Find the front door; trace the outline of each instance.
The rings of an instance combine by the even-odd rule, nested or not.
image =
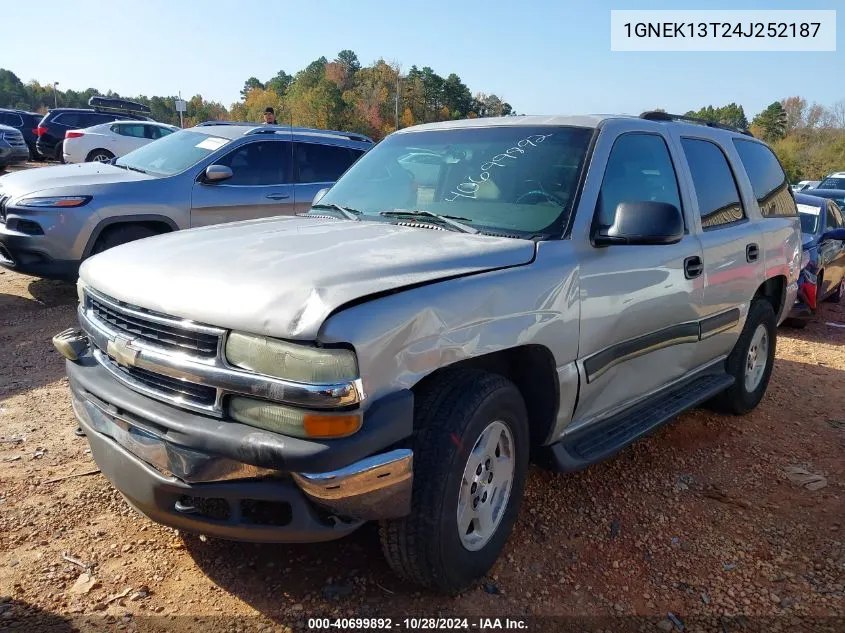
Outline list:
[[[281,215],[292,215],[294,211],[294,189],[291,176],[291,145],[290,141],[273,138],[251,141],[232,150],[214,164],[228,166],[234,174],[229,180],[213,183],[204,182],[201,175],[193,185],[191,219],[191,227]]]
[[[589,234],[572,238],[581,241],[579,368],[581,383],[574,424],[580,425],[624,407],[685,375],[691,368],[698,340],[697,310],[702,292],[700,243],[692,231],[688,229],[680,242],[667,245],[615,245],[594,248],[589,242]],[[619,202],[654,201],[670,203],[684,211],[686,226],[690,227],[690,217],[680,195],[677,175],[666,139],[661,134],[632,131],[613,137],[607,128],[596,146],[593,162],[599,165],[609,150],[592,226],[608,226]]]

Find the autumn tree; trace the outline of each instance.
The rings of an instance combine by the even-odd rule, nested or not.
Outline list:
[[[787,114],[780,102],[771,103],[768,107],[755,117],[753,123],[761,130],[763,139],[770,142],[783,138],[787,132]]]
[[[240,93],[243,99],[245,99],[251,90],[258,88],[264,89],[264,84],[255,77],[251,77],[246,80],[242,89]]]

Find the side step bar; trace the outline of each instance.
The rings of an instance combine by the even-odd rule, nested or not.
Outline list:
[[[538,457],[546,467],[561,472],[569,472],[581,469],[611,456],[623,448],[675,418],[679,414],[704,402],[728,388],[734,383],[734,378],[724,373],[708,373],[679,384],[670,390],[607,419],[596,422],[565,436],[562,440],[550,446]]]

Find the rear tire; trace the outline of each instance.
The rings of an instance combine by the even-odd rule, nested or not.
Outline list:
[[[158,234],[158,232],[148,227],[135,224],[130,224],[111,227],[106,228],[96,241],[90,255],[97,254],[114,247]]]
[[[738,340],[726,361],[726,372],[735,378],[734,384],[724,392],[713,399],[713,405],[723,412],[741,415],[753,410],[759,403],[764,395],[770,379],[774,361],[776,346],[776,329],[777,325],[775,313],[770,302],[765,299],[759,298],[752,301],[745,324]]]
[[[529,445],[528,417],[521,394],[513,383],[500,376],[475,370],[451,370],[434,379],[416,398],[415,408],[413,508],[409,515],[400,519],[382,521],[380,529],[380,538],[384,555],[394,572],[404,580],[449,594],[457,593],[487,573],[500,554],[512,530],[522,499],[528,467]]]
[[[107,162],[113,159],[114,155],[110,151],[103,149],[97,149],[90,151],[86,158],[86,162]]]

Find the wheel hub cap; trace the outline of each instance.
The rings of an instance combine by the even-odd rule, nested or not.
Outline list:
[[[457,527],[463,546],[471,552],[483,548],[495,532],[507,506],[509,499],[514,470],[513,438],[509,428],[502,421],[494,421],[484,429],[471,450],[462,477],[458,499],[457,516]]]
[[[745,370],[745,387],[748,392],[752,392],[759,386],[766,368],[768,361],[769,340],[767,331],[764,325],[760,324],[756,328],[749,347]]]

